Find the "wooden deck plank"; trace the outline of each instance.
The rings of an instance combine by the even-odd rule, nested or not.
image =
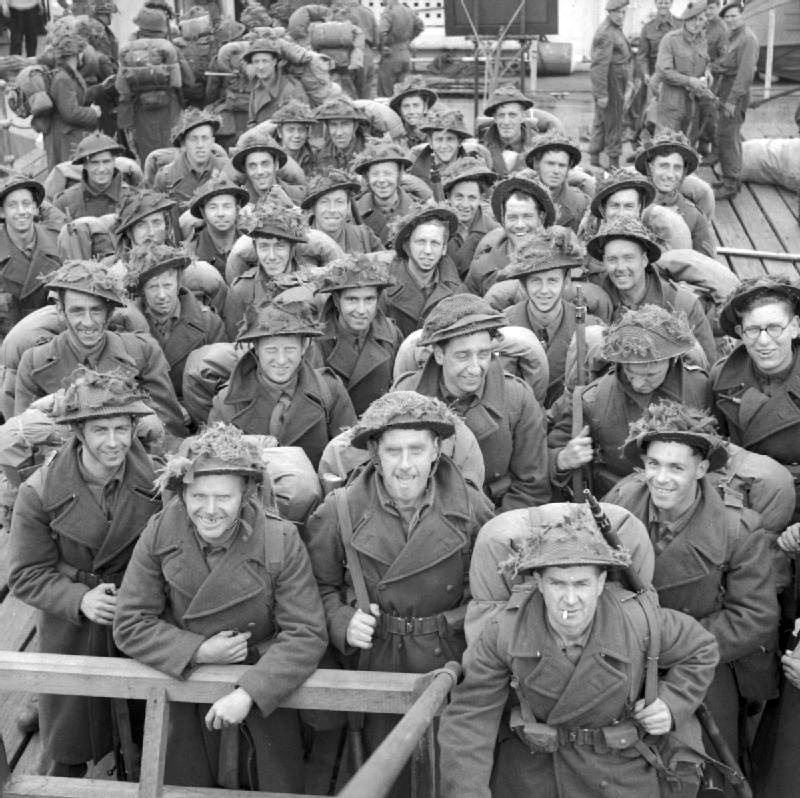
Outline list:
[[[772,227],[777,237],[788,252],[800,252],[800,227],[798,223],[796,198],[782,194],[777,186],[751,183],[747,186]],[[791,197],[792,202],[786,201]]]
[[[731,203],[751,242],[754,249],[769,252],[783,252],[787,251],[772,225],[770,217],[785,214],[786,206],[780,199],[765,197],[765,201],[770,200],[763,206],[757,201],[749,186],[745,185]],[[767,273],[778,276],[797,277],[796,264],[786,261],[764,259],[762,262]]]
[[[752,248],[752,243],[729,201],[717,202],[713,224],[719,246],[741,248]],[[725,259],[729,266],[740,279],[764,275],[765,271],[763,263],[759,259],[726,256]]]

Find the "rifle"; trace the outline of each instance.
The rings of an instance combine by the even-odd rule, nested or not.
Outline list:
[[[720,761],[713,764],[721,771],[738,798],[753,798],[752,790],[747,780],[739,768],[738,764],[729,747],[724,739],[716,722],[703,702],[696,710],[696,715],[703,730],[706,734],[714,747]]]
[[[436,202],[444,202],[444,194],[442,185],[441,174],[438,167],[435,163],[431,166],[430,173],[430,177],[434,198]]]
[[[612,527],[611,523],[595,496],[587,489],[583,489],[583,495],[599,530],[608,545],[614,549],[619,549],[623,546],[619,537]],[[638,594],[646,591],[647,587],[632,564],[625,568],[623,572],[630,587]]]
[[[587,310],[580,286],[576,286],[575,311],[576,364],[577,374],[572,400],[573,407],[572,428],[572,439],[576,438],[580,433],[584,425],[582,399],[582,389],[585,385],[586,335],[585,331]],[[572,479],[573,500],[578,500],[584,489],[585,484],[583,467],[573,470]]]

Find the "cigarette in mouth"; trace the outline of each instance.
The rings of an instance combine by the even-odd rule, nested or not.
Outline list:
[[[564,621],[568,620],[569,614],[570,613],[566,610],[563,610],[562,613],[562,620]]]

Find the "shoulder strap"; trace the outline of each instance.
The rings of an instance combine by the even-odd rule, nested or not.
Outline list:
[[[636,597],[644,613],[648,629],[648,645],[646,655],[646,663],[644,692],[645,706],[652,703],[658,698],[658,661],[660,654],[660,626],[653,601],[647,593],[641,593]]]
[[[274,575],[278,575],[282,569],[284,558],[284,537],[282,529],[275,534],[270,531],[268,525],[265,525],[264,548],[265,564],[268,571]]]
[[[356,597],[358,608],[366,613],[370,612],[369,608],[370,602],[365,580],[358,554],[354,549],[352,545],[353,528],[344,488],[337,488],[333,493],[336,505],[339,527],[345,552],[347,567],[350,572]]]

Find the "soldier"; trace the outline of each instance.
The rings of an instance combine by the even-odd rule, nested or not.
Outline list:
[[[384,249],[383,244],[370,226],[353,221],[356,216],[354,195],[361,190],[361,185],[357,178],[342,170],[331,168],[321,175],[312,178],[308,184],[301,208],[309,214],[309,226],[323,232],[339,245],[342,251],[349,254],[368,253],[378,252]]]
[[[116,212],[123,198],[130,190],[121,173],[115,166],[115,157],[124,153],[123,147],[112,138],[100,132],[94,132],[84,137],[77,146],[71,164],[81,167],[81,180],[60,193],[54,200],[54,205],[72,220],[86,216],[98,217]]]
[[[552,131],[536,137],[533,141],[531,149],[525,154],[525,164],[536,172],[541,182],[548,188],[557,212],[555,223],[562,226],[571,228],[576,233],[590,200],[586,194],[577,188],[568,185],[568,172],[581,162],[581,151],[574,142],[558,131]]]
[[[274,186],[278,185],[295,201],[302,199],[303,191],[302,187],[289,185],[278,176],[278,171],[289,161],[285,151],[274,138],[261,129],[250,131],[246,131],[238,140],[235,148],[231,150],[231,162],[234,168],[245,176],[244,186],[250,197],[250,201],[255,203],[267,196]]]
[[[468,484],[450,458],[441,453],[441,442],[454,434],[456,417],[442,402],[407,390],[388,393],[372,404],[354,430],[352,445],[370,452],[368,464],[344,488],[330,495],[306,523],[304,537],[322,597],[331,642],[344,658],[359,650],[358,669],[422,673],[460,659],[465,647],[463,623],[468,597],[468,565],[475,534],[492,515],[490,504],[480,492]],[[368,752],[372,752],[397,721],[397,716],[369,714],[363,721]],[[392,796],[409,795],[409,775],[406,769],[393,789]],[[354,591],[359,598],[357,609],[352,600]],[[362,606],[364,593],[370,606]]]
[[[370,142],[353,161],[353,170],[364,179],[367,189],[357,200],[356,207],[361,220],[373,230],[385,246],[390,243],[390,222],[413,211],[417,203],[400,185],[403,174],[413,164],[406,150],[395,143],[376,140]]]
[[[270,191],[264,200],[257,203],[250,212],[243,212],[241,216],[241,227],[243,232],[251,237],[257,262],[233,280],[226,299],[223,315],[229,340],[235,340],[246,309],[249,305],[273,298],[280,290],[278,283],[285,277],[297,271],[296,246],[307,241],[307,228],[300,210],[276,187]]]
[[[793,280],[766,275],[761,277],[747,279],[732,293],[720,314],[719,323],[723,333],[739,339],[740,343],[726,358],[715,364],[711,372],[714,400],[714,412],[720,424],[720,431],[733,442],[755,452],[768,455],[789,468],[797,479],[798,472],[797,437],[800,426],[800,412],[793,400],[800,371],[795,343],[800,336],[800,322],[797,315],[800,307],[800,289]]]
[[[247,191],[234,183],[223,173],[219,173],[197,188],[192,198],[189,208],[191,215],[200,222],[187,246],[187,251],[191,256],[212,264],[224,279],[226,263],[238,235],[237,224],[240,210],[250,199]]]
[[[409,45],[424,29],[424,22],[412,9],[400,0],[382,0],[384,7],[378,26],[378,40],[381,50],[381,56],[378,71],[378,96],[385,97],[391,96],[397,83],[402,83],[411,70],[411,59]]]
[[[719,128],[718,146],[722,180],[715,194],[716,199],[729,199],[737,195],[741,187],[742,154],[741,147],[741,129],[750,100],[750,87],[754,79],[759,52],[759,42],[752,30],[744,22],[741,3],[732,2],[725,5],[720,14],[730,33],[726,53],[716,62],[714,91],[722,105],[723,124]]]
[[[180,150],[177,157],[169,164],[162,167],[157,173],[153,182],[153,189],[169,196],[182,206],[186,206],[193,198],[196,191],[212,177],[222,172],[232,180],[236,175],[227,156],[214,154],[214,134],[219,129],[221,121],[218,116],[193,108],[187,108],[181,115],[179,120],[171,132],[172,145]]]
[[[447,253],[448,240],[457,227],[457,219],[448,206],[433,204],[419,206],[405,215],[397,218],[393,224],[395,257],[390,269],[396,284],[383,292],[380,305],[388,317],[392,318],[405,337],[418,328],[437,304],[447,297],[464,292],[466,288],[458,277],[455,267]]]
[[[586,508],[572,507],[541,524],[528,523],[529,534],[504,567],[514,575],[533,572],[537,591],[526,585],[516,589],[506,607],[487,623],[481,636],[471,643],[464,660],[465,679],[456,687],[440,724],[442,791],[444,798],[489,798],[490,794],[513,798],[539,793],[556,798],[609,794],[627,798],[662,795],[693,796],[698,792],[697,757],[688,747],[699,744],[699,731],[692,717],[712,679],[718,655],[713,636],[686,614],[659,607],[650,592],[632,593],[606,577],[609,571],[630,564],[628,550],[614,550],[603,540]],[[511,683],[519,703],[512,709],[509,728],[502,719]],[[658,669],[647,661],[658,650]]]
[[[665,34],[680,27],[680,21],[672,13],[672,0],[655,0],[656,15],[645,23],[642,28],[637,54],[637,60],[641,68],[645,81],[648,85],[655,74],[657,56],[660,43]]]
[[[169,723],[165,784],[215,788],[220,783],[219,750],[224,734],[242,735],[252,761],[243,757],[237,771],[237,784],[248,790],[302,791],[303,759],[298,711],[278,707],[315,669],[324,651],[327,638],[322,608],[306,552],[294,525],[265,510],[258,494],[265,468],[260,449],[248,444],[235,426],[218,425],[185,442],[185,455],[169,459],[158,484],[176,493],[147,528],[134,549],[120,592],[113,633],[121,648],[129,655],[178,679],[184,679],[197,664],[249,665],[237,679],[235,688],[212,704],[175,704]]]
[[[414,75],[409,75],[403,82],[394,87],[394,92],[389,101],[389,106],[402,120],[405,132],[401,143],[408,148],[427,143],[427,138],[420,127],[424,120],[426,115],[437,102],[438,96],[434,91],[426,87],[424,79]]]
[[[77,367],[87,365],[101,372],[122,368],[134,371],[137,382],[147,393],[151,404],[167,432],[180,439],[185,436],[184,418],[169,377],[169,369],[161,349],[153,338],[144,333],[112,332],[107,328],[113,307],[121,307],[125,304],[119,281],[108,268],[94,261],[69,261],[49,277],[45,287],[58,293],[57,307],[66,329],[47,342],[27,349],[20,359],[15,386],[15,414],[23,412],[36,399],[56,392]]]
[[[624,215],[601,224],[598,233],[587,243],[587,251],[593,257],[603,262],[606,274],[598,283],[610,298],[613,305],[612,318],[605,321],[619,320],[626,311],[648,304],[680,311],[686,314],[694,336],[705,354],[709,363],[716,362],[716,347],[709,322],[699,301],[693,293],[687,289],[673,284],[659,275],[653,265],[661,257],[661,249],[653,240],[648,230],[636,218]]]
[[[506,319],[480,298],[467,294],[461,294],[444,299],[426,319],[419,345],[432,347],[432,354],[420,372],[403,375],[396,383],[395,388],[411,390],[440,398],[461,415],[476,437],[484,458],[485,470],[484,491],[501,510],[541,505],[550,500],[550,488],[547,473],[546,434],[545,416],[530,387],[520,379],[505,373],[501,362],[494,354],[500,328],[506,324]]]
[[[119,93],[118,126],[125,134],[128,147],[143,164],[152,150],[169,146],[171,132],[180,117],[182,102],[181,94],[183,79],[177,51],[169,39],[169,24],[167,15],[162,9],[144,6],[133,20],[138,27],[134,39],[120,47],[120,65],[115,84]]]
[[[451,111],[441,106],[436,110],[429,111],[421,123],[420,131],[426,136],[426,142],[417,155],[409,173],[418,177],[430,186],[432,191],[441,190],[441,172],[457,159],[466,155],[462,142],[472,136],[466,129],[463,117],[460,111]],[[434,168],[437,172],[440,179],[435,183],[433,177]]]
[[[183,371],[186,359],[192,351],[204,345],[226,340],[224,328],[221,320],[211,309],[197,300],[192,293],[181,285],[181,273],[190,264],[190,258],[182,251],[165,244],[147,244],[133,247],[127,262],[126,282],[131,292],[137,299],[137,304],[147,320],[150,332],[161,348],[168,364],[171,381],[177,397],[181,400]]]
[[[656,188],[655,204],[673,208],[686,223],[692,236],[692,245],[695,250],[712,258],[716,256],[716,247],[710,221],[681,191],[684,178],[695,171],[699,163],[699,155],[691,146],[684,134],[665,130],[655,136],[635,154],[634,164],[637,171],[649,177]]]
[[[252,125],[270,119],[280,106],[292,99],[308,103],[308,96],[299,79],[288,73],[281,61],[283,53],[279,40],[272,38],[261,38],[253,41],[243,57],[244,62],[251,65],[253,76],[250,95],[248,124]]]
[[[353,78],[356,90],[356,96],[361,99],[374,99],[376,87],[376,68],[378,49],[378,25],[376,17],[372,10],[360,4],[359,0],[348,0],[345,4],[349,19],[360,28],[364,35],[365,41],[363,67],[355,71]]]
[[[718,116],[715,96],[704,95],[698,101],[698,119],[695,129],[697,133],[697,148],[701,155],[708,156],[703,159],[703,165],[715,165],[718,161],[718,151],[717,134]],[[720,5],[720,0],[712,0],[707,3],[704,15],[705,23],[705,34],[709,58],[709,64],[712,74],[717,74],[717,66],[727,51],[729,34],[725,22],[719,17]]]
[[[622,26],[629,0],[607,0],[606,5],[607,16],[594,34],[591,53],[591,81],[595,107],[592,138],[589,147],[590,161],[593,166],[600,166],[599,153],[606,151],[610,168],[618,168],[622,145],[623,106],[626,90],[631,78],[632,50],[626,37],[622,30]]]
[[[724,466],[728,454],[721,440],[713,433],[714,420],[697,409],[664,400],[658,405],[651,404],[640,420],[632,424],[623,452],[632,465],[644,468],[640,478],[615,493],[615,502],[647,524],[656,554],[653,583],[662,607],[677,609],[697,619],[715,636],[721,658],[705,700],[735,758],[740,752],[739,732],[744,700],[761,701],[777,696],[777,664],[776,660],[778,608],[767,543],[758,514],[723,501],[707,474]],[[736,795],[730,784],[726,785],[725,796]]]
[[[274,302],[249,306],[244,318],[245,326],[236,341],[251,346],[234,368],[227,385],[215,396],[208,420],[209,424],[221,421],[234,424],[247,434],[272,435],[277,439],[278,445],[302,447],[315,469],[328,441],[356,420],[352,404],[340,379],[328,368],[312,368],[307,357],[310,339],[322,335],[322,330],[310,303],[278,300]]]
[[[520,249],[512,262],[497,274],[500,279],[518,279],[526,298],[504,310],[507,324],[528,329],[534,332],[546,351],[549,368],[549,382],[544,404],[549,409],[563,392],[567,354],[576,329],[576,307],[564,298],[571,290],[570,269],[582,264],[580,254],[571,252],[560,242],[556,242],[545,231]],[[590,316],[585,319],[586,324],[601,324],[600,320]]]
[[[315,116],[310,106],[298,100],[289,100],[272,115],[271,120],[276,126],[274,134],[275,140],[298,165],[308,178],[318,171],[317,152],[309,142],[309,135],[311,127],[315,120]]]
[[[682,25],[680,29],[668,33],[662,38],[658,52],[655,78],[659,84],[659,98],[657,104],[657,124],[659,128],[665,128],[688,135],[695,117],[696,99],[708,90],[706,75],[709,59],[704,29],[705,0],[695,0],[688,4],[681,17]]]
[[[176,202],[163,194],[146,188],[141,188],[124,195],[116,217],[116,226],[113,231],[117,239],[117,251],[123,259],[127,252],[133,245],[147,243],[163,243],[169,240],[174,244],[176,236],[173,222]]]
[[[531,239],[536,232],[544,227],[550,227],[555,222],[556,210],[547,187],[541,183],[537,174],[532,169],[527,169],[499,182],[495,187],[491,199],[491,206],[495,218],[502,225],[502,229],[492,231],[478,244],[465,281],[468,290],[482,296],[497,282],[497,272],[513,260],[520,248]]]
[[[402,335],[393,320],[385,316],[379,305],[380,294],[386,288],[394,284],[386,268],[365,258],[348,254],[345,258],[329,263],[318,284],[317,293],[328,295],[322,311],[323,334],[312,343],[312,354],[337,374],[346,387],[357,415],[361,415],[372,403],[391,388],[394,360],[402,340]]]
[[[509,84],[502,84],[490,96],[483,112],[485,116],[492,117],[492,122],[480,135],[480,141],[489,151],[492,159],[490,166],[499,177],[503,178],[524,168],[524,155],[537,131],[534,121],[526,118],[526,113],[535,104],[514,86]]]
[[[656,194],[656,190],[651,180],[630,170],[620,169],[611,173],[599,183],[590,203],[589,210],[595,219],[609,221],[619,216],[626,215],[640,218],[646,207],[652,203]]]
[[[446,202],[454,211],[458,219],[458,228],[448,241],[448,255],[453,259],[461,279],[465,278],[477,247],[479,243],[487,233],[499,227],[488,211],[486,200],[489,189],[498,177],[481,160],[470,157],[456,159],[442,174],[442,187]]]
[[[345,96],[330,98],[316,109],[315,118],[325,123],[325,138],[323,146],[317,153],[317,168],[322,171],[332,167],[348,171],[354,166],[354,157],[363,151],[365,146],[365,129],[368,118]]]
[[[575,397],[549,435],[551,481],[561,488],[568,484],[575,469],[589,465],[595,494],[602,496],[633,469],[631,465],[622,455],[620,447],[627,437],[630,424],[639,418],[648,403],[661,399],[672,399],[694,407],[708,408],[711,399],[709,378],[703,370],[686,362],[683,357],[696,343],[684,314],[645,304],[641,309],[629,311],[607,331],[601,353],[604,360],[616,365],[610,372],[601,376],[579,391],[575,388]],[[575,435],[574,416],[579,399],[584,427]]]
[[[133,378],[120,368],[108,374],[82,369],[72,373],[69,386],[55,397],[51,411],[56,423],[69,425],[72,433],[53,458],[21,486],[12,520],[9,559],[9,588],[16,597],[38,609],[38,648],[41,652],[91,656],[119,656],[111,636],[111,626],[117,607],[117,591],[137,538],[151,516],[160,510],[160,501],[153,491],[154,467],[135,435],[137,419],[153,414]],[[113,748],[111,702],[107,699],[41,694],[39,702],[40,722],[48,775],[79,778],[86,774],[88,760],[99,761]]]
[[[56,270],[61,262],[58,252],[56,231],[36,220],[45,194],[44,188],[39,182],[22,175],[10,174],[0,181],[0,300],[2,307],[0,314],[0,340],[24,316],[45,304],[46,293],[40,278]]]
[[[88,131],[98,129],[101,109],[95,104],[85,105],[86,84],[78,72],[78,63],[80,52],[86,44],[85,40],[75,35],[62,35],[50,44],[57,63],[50,78],[49,93],[53,107],[48,128],[44,134],[44,143],[50,167],[70,159],[76,147]]]

